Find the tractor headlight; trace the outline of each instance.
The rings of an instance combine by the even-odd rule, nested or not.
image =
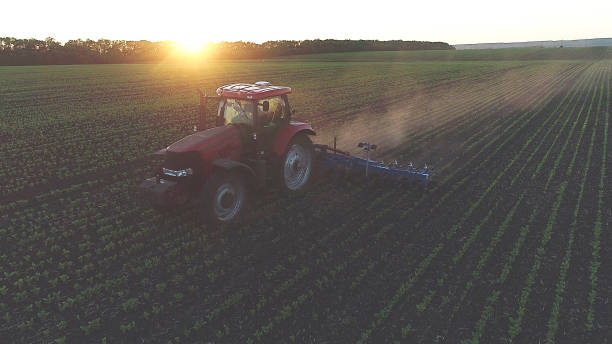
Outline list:
[[[193,170],[194,169],[190,168],[179,170],[173,170],[165,168],[162,168],[162,171],[165,175],[173,177],[184,177],[193,175]]]

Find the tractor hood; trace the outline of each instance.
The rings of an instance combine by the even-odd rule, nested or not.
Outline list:
[[[173,153],[196,151],[201,151],[205,148],[209,147],[211,148],[225,145],[233,141],[239,141],[239,128],[233,125],[222,126],[204,130],[188,136],[170,145],[167,149],[168,152],[175,152]]]

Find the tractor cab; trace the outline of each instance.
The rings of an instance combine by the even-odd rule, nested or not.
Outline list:
[[[218,89],[219,101],[215,122],[216,126],[231,125],[239,126],[245,151],[270,151],[274,145],[274,140],[280,129],[290,123],[291,113],[287,95],[292,91],[289,87],[272,86],[267,82],[259,82],[253,85],[249,84],[235,84],[223,86]],[[252,145],[258,141],[259,145]]]

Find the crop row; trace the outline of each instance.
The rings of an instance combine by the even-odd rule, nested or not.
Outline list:
[[[461,224],[476,210],[484,198],[481,196],[472,206],[468,212],[463,216],[461,220],[450,229],[447,233],[446,239],[452,238]],[[426,266],[429,265],[430,260],[434,257],[438,255],[441,249],[442,249],[440,245],[444,246],[443,245],[443,242],[432,251],[430,255],[425,258],[422,263]],[[410,286],[411,288],[413,279],[406,284],[402,285],[403,288],[398,289],[398,295],[405,294]],[[506,170],[515,162],[519,155],[517,154],[513,160],[507,166],[505,170],[497,177],[501,177]],[[483,195],[484,197],[491,189],[491,184],[487,189]],[[415,273],[418,273],[418,269]],[[537,135],[537,131],[535,134]]]
[[[383,226],[385,227],[379,229],[373,236],[378,240],[382,239],[382,238],[389,229],[393,227],[394,226]],[[385,214],[389,212],[389,210],[383,210],[382,213],[380,211],[377,215],[373,220],[374,221],[380,221],[382,217],[383,219]],[[371,225],[376,222],[367,222]],[[468,161],[466,165],[470,166],[469,165],[470,161]],[[515,120],[518,122],[520,119]],[[399,203],[400,205],[401,203],[401,199]]]
[[[510,329],[508,334],[511,338],[517,335],[520,330],[523,316],[530,292],[537,273],[541,265],[541,262],[546,251],[546,245],[550,241],[553,228],[559,215],[559,209],[567,188],[567,181],[562,181],[556,192],[554,202],[550,203],[552,206],[551,212],[546,221],[541,235],[540,246],[537,251],[533,265],[527,276],[526,284],[522,291],[516,318],[511,318],[510,323]],[[503,293],[506,287],[502,287],[507,279],[513,265],[518,257],[523,244],[530,228],[536,226],[533,221],[536,219],[538,212],[542,210],[540,204],[547,204],[541,201],[534,204],[526,225],[521,228],[521,232],[507,258],[505,263],[495,284],[499,286],[490,293],[487,299],[487,304],[483,307],[480,320],[477,322],[472,340],[476,340],[482,336],[486,323],[490,319],[491,313]],[[559,165],[558,161],[564,154],[565,149],[561,149],[557,156],[549,175],[553,175]],[[573,165],[570,161],[565,174],[570,174],[573,170]],[[542,192],[546,195],[549,184],[551,183],[547,183]],[[570,132],[566,137],[566,144],[572,136]],[[577,155],[577,148],[572,156],[572,161]],[[575,117],[575,123],[579,120],[580,114]],[[586,116],[584,123],[588,123],[588,116]],[[582,134],[576,139],[580,142]],[[543,159],[547,158],[549,154],[545,154]],[[532,180],[536,180],[536,176],[532,176]]]
[[[478,263],[472,278],[476,286],[486,267],[523,209],[539,198],[522,189],[497,198],[513,185],[524,187],[523,177],[539,171],[527,184],[538,184],[542,172],[580,165],[581,160],[550,160],[573,146],[556,143],[578,137],[570,132],[586,128],[566,121],[575,103],[568,100],[578,93],[564,89],[576,81],[588,83],[592,66],[566,65],[547,66],[544,70],[519,68],[533,87],[524,87],[519,78],[510,74],[506,84],[495,78],[473,87],[491,86],[486,97],[467,97],[463,100],[423,110],[422,121],[429,113],[440,125],[417,132],[408,126],[406,133],[412,145],[397,148],[397,153],[411,155],[433,142],[455,135],[466,139],[456,154],[441,160],[439,181],[417,195],[418,188],[386,180],[367,180],[351,175],[333,182],[326,176],[303,195],[285,196],[274,190],[255,201],[248,224],[208,229],[196,219],[197,208],[164,214],[154,214],[139,200],[134,188],[153,165],[120,168],[116,174],[84,173],[81,185],[53,188],[31,200],[3,203],[2,232],[5,237],[0,290],[7,297],[2,306],[6,335],[21,341],[91,341],[108,340],[193,341],[203,337],[221,342],[270,341],[301,341],[330,338],[346,341],[345,335],[375,323],[368,338],[376,339],[399,330],[386,331],[414,311],[430,319],[433,306],[460,307],[459,296],[443,292],[456,285],[457,272]],[[418,321],[402,324],[401,335],[424,332]],[[491,241],[482,240],[494,223],[500,226]],[[126,126],[124,131],[104,133],[116,138],[131,132]],[[546,187],[557,187],[558,172]],[[179,135],[181,128],[166,132],[168,136]],[[474,297],[467,287],[462,300]],[[501,291],[489,299],[493,300],[505,297]],[[547,145],[559,146],[546,154]],[[451,262],[438,272],[437,265]],[[495,308],[496,300],[488,308],[490,314]]]
[[[391,226],[385,226],[382,228],[374,234],[374,236],[377,240],[381,240],[385,233],[390,227]],[[382,211],[377,213],[376,217],[372,220],[375,221],[380,221],[381,217],[382,219],[385,214],[389,212],[389,209],[383,209]],[[367,224],[368,222],[371,226],[373,223],[369,221],[368,220]],[[402,200],[400,199],[398,203],[399,204],[401,204]],[[341,263],[340,263],[342,267],[345,264]],[[372,266],[371,262],[368,266]],[[469,165],[469,162],[466,164]],[[362,228],[364,227],[359,227]],[[361,272],[360,275],[361,277]]]
[[[19,191],[39,185],[72,178],[77,175],[93,172],[101,168],[111,168],[147,153],[151,146],[159,146],[185,135],[192,127],[197,109],[197,102],[194,98],[195,92],[191,91],[189,96],[177,94],[147,94],[167,87],[178,93],[181,89],[189,90],[185,86],[177,89],[176,84],[165,82],[150,89],[149,82],[144,81],[137,91],[138,98],[125,93],[134,89],[134,81],[117,82],[109,86],[102,78],[100,85],[107,93],[102,95],[90,85],[84,84],[78,86],[80,92],[93,92],[93,95],[80,94],[81,98],[90,99],[85,106],[73,97],[58,99],[39,109],[35,106],[23,107],[37,115],[23,119],[23,109],[16,108],[6,114],[7,124],[13,119],[20,122],[6,129],[8,145],[3,145],[3,153],[11,164],[2,165],[3,194]],[[293,98],[299,108],[303,101],[311,97],[316,100],[316,105],[302,109],[301,118],[308,119],[314,113],[336,111],[343,108],[357,108],[388,95],[376,88],[365,97],[355,94],[346,88],[364,78],[361,66],[355,70],[346,70],[340,66],[311,64],[303,73],[293,74],[296,79],[286,81],[302,91]],[[390,84],[391,96],[396,98],[420,87],[414,78],[405,78],[406,74],[423,73],[410,68],[399,67],[395,74],[381,74],[370,80],[373,84],[398,81],[399,85]],[[340,74],[340,78],[330,84],[332,92],[317,89],[307,80],[299,81],[302,74],[317,74],[327,70],[326,76],[331,79],[334,73]],[[205,83],[205,88],[214,89],[218,83],[227,83],[229,80],[219,81],[226,66],[222,65],[216,70],[208,70],[218,76],[200,79],[196,76],[189,80],[190,87],[202,79]],[[24,130],[17,130],[22,120],[31,121]],[[242,74],[244,78],[256,77],[257,73],[246,73],[243,65]],[[270,66],[258,66],[260,73],[269,71]],[[165,70],[150,77],[154,80],[165,74]],[[240,78],[240,73],[234,72],[229,77]],[[18,98],[23,102],[31,102],[31,98]],[[65,89],[53,90],[63,96]],[[35,98],[38,92],[32,92],[31,96]],[[108,105],[104,97],[110,97]],[[449,65],[450,70],[458,67]],[[375,72],[370,70],[367,75]]]

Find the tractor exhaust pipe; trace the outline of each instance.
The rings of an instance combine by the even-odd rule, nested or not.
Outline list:
[[[199,115],[198,126],[197,130],[204,130],[208,128],[207,123],[207,104],[208,98],[206,94],[199,89],[198,88],[199,98],[200,98]]]

